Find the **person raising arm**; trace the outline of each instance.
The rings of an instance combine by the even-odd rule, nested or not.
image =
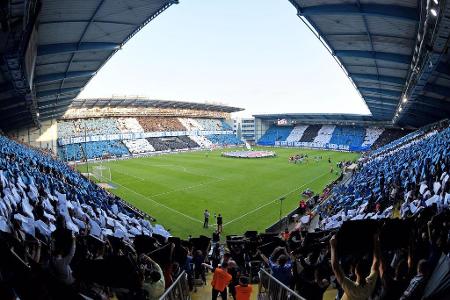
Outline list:
[[[357,263],[355,273],[356,271],[356,281],[353,281],[347,277],[346,277],[338,260],[336,248],[337,242],[336,236],[333,236],[330,241],[331,253],[331,266],[338,282],[344,291],[344,293],[341,299],[344,300],[362,300],[369,299],[374,290],[378,274],[378,267],[380,254],[380,250],[378,234],[374,235],[374,247],[372,265],[365,259],[360,259]]]

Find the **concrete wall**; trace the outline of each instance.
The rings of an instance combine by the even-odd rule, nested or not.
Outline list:
[[[49,120],[41,123],[41,128],[30,128],[20,129],[13,131],[7,132],[8,135],[13,137],[19,141],[29,144],[34,147],[49,149],[56,153],[57,149],[57,120]]]

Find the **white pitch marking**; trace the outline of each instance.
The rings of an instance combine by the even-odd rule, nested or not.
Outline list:
[[[158,202],[151,198],[137,192],[123,185],[118,183],[111,180],[111,182],[128,190],[133,193],[146,199],[154,203],[159,206],[163,207],[169,210],[185,217],[193,221],[203,224],[203,221],[200,220],[192,217],[181,212],[165,205],[159,202]]]
[[[298,190],[324,176],[330,173],[327,172],[315,178],[309,182],[306,183],[284,194],[279,196],[273,200],[254,209],[230,221],[224,224],[223,223],[223,227],[243,218],[248,215],[253,213],[273,203],[280,199],[282,197],[284,197]]]
[[[144,180],[144,179],[138,176],[133,175],[125,172],[119,171],[116,169],[114,169],[114,172],[117,172],[122,174],[128,176],[132,177],[138,180],[143,182]]]

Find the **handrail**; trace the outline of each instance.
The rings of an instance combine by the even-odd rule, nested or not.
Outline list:
[[[264,269],[261,267],[259,274],[260,280],[258,294],[260,295],[265,294],[268,300],[279,300],[283,299],[298,300],[306,300],[306,299],[297,294],[297,293],[285,285],[280,281],[274,277]]]
[[[159,299],[160,300],[189,300],[191,299],[189,289],[187,274],[184,270],[172,284]]]

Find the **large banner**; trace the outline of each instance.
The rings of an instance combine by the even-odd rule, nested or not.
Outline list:
[[[370,146],[358,146],[340,145],[328,143],[306,142],[294,142],[280,141],[276,141],[276,142],[272,144],[272,146],[285,147],[303,147],[307,148],[326,149],[336,150],[349,151],[358,151],[356,152],[366,151],[370,149]]]

